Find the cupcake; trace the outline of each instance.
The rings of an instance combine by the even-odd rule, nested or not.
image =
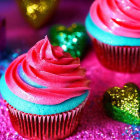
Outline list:
[[[96,0],[92,4],[88,15],[85,22],[87,31],[89,35],[94,43],[94,45],[95,51],[100,62],[106,67],[113,70],[123,72],[140,72],[140,15],[140,4],[138,0],[133,1],[123,0]]]
[[[22,55],[17,58],[10,64],[5,73],[2,77],[0,83],[0,88],[3,99],[6,101],[9,111],[11,122],[15,130],[21,135],[25,138],[34,139],[48,139],[52,140],[57,139],[62,139],[70,135],[76,128],[79,122],[83,108],[87,100],[89,93],[89,82],[85,75],[85,70],[80,67],[80,62],[79,58],[72,58],[70,54],[63,51],[61,47],[52,47],[46,36],[45,39],[38,42],[26,53]]]

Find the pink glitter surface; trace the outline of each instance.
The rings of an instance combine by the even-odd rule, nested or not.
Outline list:
[[[73,134],[65,140],[74,140],[78,139],[83,140],[121,140],[131,140],[140,139],[140,127],[132,126],[124,123],[118,122],[108,117],[105,113],[102,104],[102,96],[107,89],[114,86],[122,86],[126,83],[129,82],[133,82],[137,84],[138,85],[140,85],[140,74],[126,74],[110,71],[101,66],[95,56],[94,51],[92,48],[83,61],[82,62],[82,66],[86,68],[87,70],[87,76],[91,81],[91,93],[84,112],[80,123],[78,129]],[[23,138],[16,133],[12,127],[9,119],[8,112],[4,103],[1,99],[0,101],[0,127],[1,125],[0,134],[0,140],[21,140],[25,139]]]

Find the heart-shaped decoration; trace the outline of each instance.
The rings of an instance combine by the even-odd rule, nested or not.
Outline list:
[[[62,48],[65,52],[69,52],[72,56],[73,57],[82,57],[83,54],[88,42],[88,38],[85,28],[82,24],[77,24],[75,23],[73,24],[69,27],[68,28],[62,25],[56,25],[52,27],[51,28],[49,31],[49,37],[52,45],[54,46],[58,46],[62,47]]]
[[[38,28],[45,24],[52,16],[58,4],[59,0],[17,0],[17,2],[22,13],[27,20],[33,27]]]
[[[110,116],[116,120],[130,124],[140,125],[140,91],[138,87],[135,84],[131,83],[127,83],[122,89],[118,87],[114,87],[106,91],[104,95],[104,99],[103,100],[105,109],[109,116]]]

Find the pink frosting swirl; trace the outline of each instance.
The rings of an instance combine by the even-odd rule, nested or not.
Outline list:
[[[11,63],[6,72],[5,76],[6,82],[9,88],[14,94],[23,99],[34,103],[41,104],[51,105],[58,104],[68,99],[78,96],[79,96],[86,92],[84,91],[89,89],[88,85],[89,83],[85,76],[85,71],[84,69],[80,67],[80,62],[79,58],[72,58],[70,54],[63,51],[61,47],[52,47],[50,43],[46,36],[46,38],[40,41],[28,51],[29,52],[20,56]],[[17,71],[19,65],[21,65],[24,72],[30,79],[40,85],[47,87],[48,88],[37,88],[30,85],[23,81],[20,77]]]
[[[94,23],[99,27],[104,30],[113,34],[126,37],[139,38],[140,38],[140,1],[138,0],[96,0],[92,5],[90,9],[90,15]]]

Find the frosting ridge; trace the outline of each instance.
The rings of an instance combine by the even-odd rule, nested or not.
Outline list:
[[[92,19],[93,22],[99,27],[105,31],[109,32],[116,35],[121,36],[136,38],[140,38],[140,7],[139,0],[96,0],[92,5],[90,9],[90,15]]]
[[[52,105],[61,103],[71,98],[82,95],[85,91],[89,89],[88,85],[89,83],[85,76],[85,71],[84,69],[80,67],[80,62],[79,58],[72,58],[70,54],[63,51],[61,47],[52,47],[46,36],[45,39],[42,40],[36,43],[36,45],[31,48],[27,53],[20,56],[11,63],[7,70],[5,74],[5,79],[7,84],[9,88],[14,94],[23,99],[30,102],[38,104]],[[22,79],[18,70],[19,65],[20,66],[21,66],[23,71],[30,80],[37,84],[47,88],[42,88],[36,87],[27,83],[26,81]]]

